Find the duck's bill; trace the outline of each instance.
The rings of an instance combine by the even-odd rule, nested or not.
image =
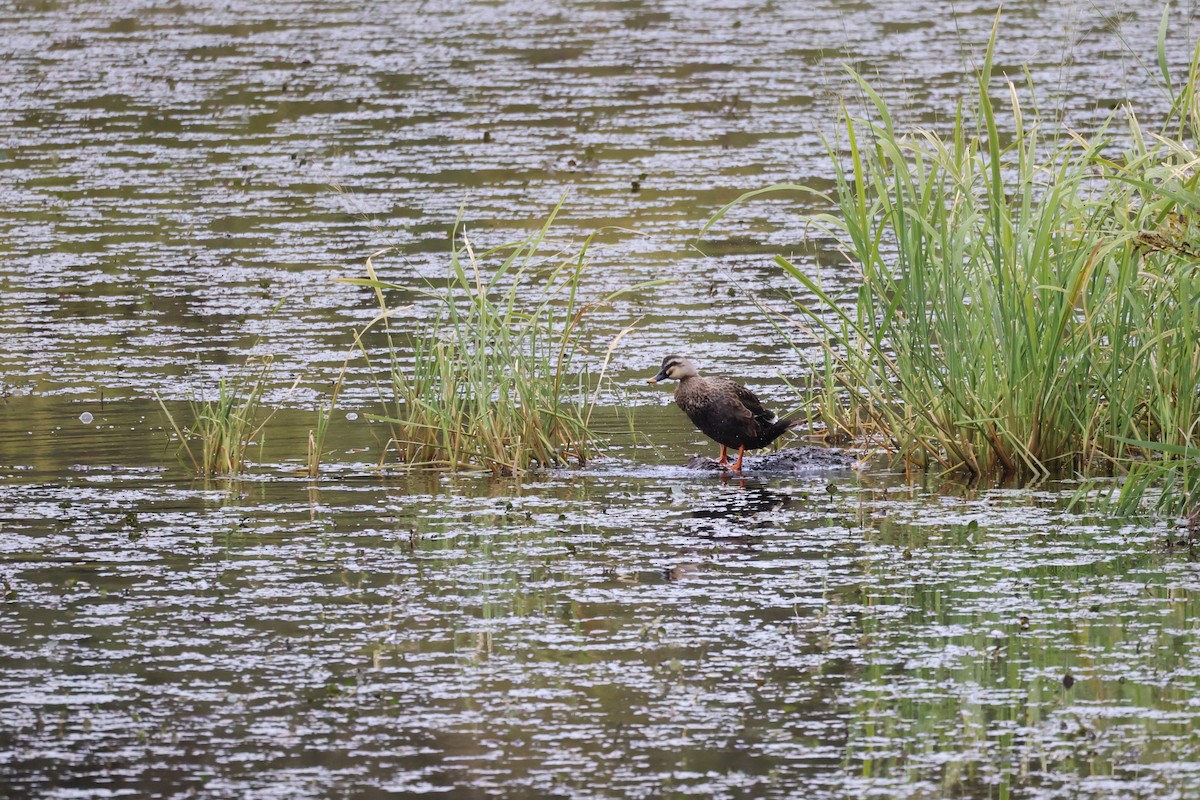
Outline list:
[[[647,379],[647,383],[653,384],[661,381],[667,378],[666,369],[659,371],[659,373],[653,377]]]

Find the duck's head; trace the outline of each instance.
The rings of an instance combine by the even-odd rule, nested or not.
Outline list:
[[[658,374],[651,378],[647,379],[647,383],[656,383],[663,380],[680,380],[687,377],[695,377],[700,375],[693,363],[684,357],[677,355],[670,355],[664,358],[661,369]]]

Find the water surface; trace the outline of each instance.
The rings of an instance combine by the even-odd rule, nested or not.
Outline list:
[[[905,124],[944,126],[969,85],[996,10],[986,2],[687,2],[151,3],[15,2],[0,8],[0,378],[7,396],[0,411],[0,795],[16,797],[871,797],[1188,798],[1200,776],[1196,561],[1167,522],[1114,519],[1069,505],[1075,482],[1024,488],[893,474],[878,460],[863,472],[724,479],[679,468],[690,452],[713,452],[658,388],[642,384],[668,350],[690,352],[704,368],[745,379],[780,409],[797,403],[784,381],[804,378],[814,347],[801,336],[795,352],[751,299],[779,308],[794,288],[770,264],[774,253],[789,253],[839,287],[854,280],[827,242],[806,240],[805,199],[762,201],[729,216],[697,250],[688,243],[710,214],[743,191],[781,180],[830,185],[821,134],[836,142],[839,107],[859,103],[843,64],[867,74]],[[504,480],[473,476],[383,474],[367,370],[351,369],[320,481],[296,476],[314,407],[342,366],[354,329],[376,313],[372,294],[334,279],[360,276],[371,252],[415,320],[428,314],[420,280],[442,275],[456,217],[481,248],[531,231],[566,196],[553,244],[569,250],[600,226],[584,291],[599,294],[646,278],[675,278],[594,314],[588,332],[593,367],[618,329],[639,320],[615,352],[602,421],[613,445],[589,466]],[[1163,114],[1164,96],[1154,82],[1159,8],[1064,0],[1006,4],[996,63],[1018,84],[1028,66],[1045,111],[1086,132],[1126,101],[1148,122]],[[153,398],[206,393],[250,355],[274,358],[270,403],[283,407],[244,481],[195,481],[175,459]],[[1196,41],[1197,4],[1175,4],[1167,58],[1182,66]]]

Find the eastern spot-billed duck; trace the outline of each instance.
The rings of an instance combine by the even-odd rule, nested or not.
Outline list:
[[[727,448],[738,448],[738,456],[732,467],[733,471],[740,471],[745,450],[765,447],[789,429],[799,424],[799,420],[777,418],[775,414],[765,409],[756,395],[744,387],[726,378],[702,378],[693,363],[680,355],[670,355],[663,359],[661,371],[647,382],[654,383],[664,380],[678,380],[674,395],[676,404],[684,411],[701,432],[721,445],[719,465],[727,466]]]

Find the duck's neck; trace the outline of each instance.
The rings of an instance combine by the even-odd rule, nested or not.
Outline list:
[[[678,379],[675,391],[675,395],[691,392],[703,385],[703,380],[698,374],[689,374]]]

